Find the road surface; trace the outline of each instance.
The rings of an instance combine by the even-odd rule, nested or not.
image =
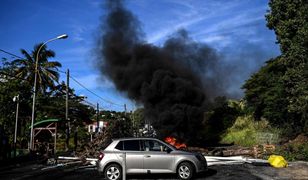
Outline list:
[[[308,164],[301,166],[291,166],[287,168],[281,169],[277,169],[267,166],[256,166],[249,164],[241,164],[239,165],[227,165],[211,166],[207,172],[199,175],[194,178],[197,180],[204,180],[202,179],[211,180],[258,180],[295,179],[301,180],[308,179]],[[5,169],[0,171],[0,179],[3,180],[47,180],[103,180],[102,176],[99,175],[95,168],[82,168],[78,167],[64,168],[58,168],[44,169],[44,166],[40,165],[30,165],[23,167],[15,167],[11,169]],[[169,180],[178,179],[173,175],[149,175],[145,176],[128,176],[127,179],[130,180],[152,180],[156,179],[163,180]],[[295,175],[291,173],[291,171],[296,173]]]

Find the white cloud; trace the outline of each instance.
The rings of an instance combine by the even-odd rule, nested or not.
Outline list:
[[[76,47],[68,49],[63,50],[63,53],[66,54],[73,56],[83,56],[90,52],[92,50],[88,47],[78,46],[80,47]]]
[[[83,41],[84,41],[83,33],[85,32],[86,28],[82,26],[80,26],[74,25],[73,28],[73,32],[72,30],[73,34],[72,37],[74,41],[78,42]]]
[[[239,10],[239,6],[243,3],[239,1],[235,1],[219,2],[215,1],[196,3],[193,1],[180,1],[170,0],[168,1],[180,6],[185,7],[185,12],[173,13],[172,17],[175,17],[168,23],[164,23],[163,27],[160,30],[148,33],[148,42],[152,43],[156,43],[162,40],[176,31],[181,28],[189,29],[192,28],[194,32],[193,37],[207,36],[212,35],[217,36],[214,38],[202,38],[206,41],[212,41],[218,38],[222,38],[221,33],[225,33],[231,31],[236,28],[242,27],[248,24],[264,19],[264,13],[258,13],[266,10],[266,6],[258,7],[246,10],[240,9]],[[201,25],[206,29],[195,28]],[[201,23],[205,23],[206,19],[206,26]],[[176,17],[174,14],[178,14]],[[223,19],[219,20],[216,19]]]
[[[227,19],[218,23],[214,24],[205,30],[203,31],[197,32],[199,33],[193,34],[196,36],[222,32],[226,33],[228,31],[232,31],[235,29],[260,20],[264,19],[264,17],[246,17],[248,16],[244,14],[240,14],[242,15],[239,15],[229,19]]]
[[[218,41],[223,41],[227,38],[225,36],[219,35],[215,35],[217,36],[212,36],[206,37],[202,39],[199,39],[200,41],[210,43]]]
[[[189,26],[199,22],[203,20],[205,18],[201,16],[202,17],[197,17],[193,19],[187,20],[175,25],[155,33],[149,36],[151,37],[147,40],[149,41],[147,42],[154,43],[160,40],[169,35],[177,30],[181,28],[185,28]]]

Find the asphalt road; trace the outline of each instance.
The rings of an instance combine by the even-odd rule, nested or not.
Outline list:
[[[282,168],[278,169],[268,166],[264,165],[260,166],[249,164],[225,165],[221,165],[209,166],[207,173],[200,174],[195,177],[196,180],[204,180],[202,179],[211,180],[290,180],[308,180],[308,162],[291,162],[287,168]],[[95,167],[89,168],[88,166],[87,168],[78,166],[70,167],[56,167],[58,168],[47,167],[43,165],[30,163],[21,165],[10,166],[0,165],[0,180],[103,180],[102,176],[99,175]],[[178,178],[174,175],[147,175],[145,176],[128,176],[127,179],[130,180],[173,180]]]
[[[29,166],[10,169],[0,172],[0,180],[11,180],[15,179],[30,180],[86,180],[84,179],[93,180],[103,180],[102,176],[99,175],[95,168],[58,168],[54,169],[42,170],[43,167],[40,165],[33,165]],[[200,180],[204,179],[209,180],[243,180],[280,179],[277,175],[272,167],[255,166],[248,164],[244,164],[240,165],[216,166],[211,166],[207,172],[199,175],[195,177],[196,180]],[[178,179],[173,175],[148,175],[144,176],[128,176],[127,179],[132,180],[151,180],[156,179],[163,180],[167,180]]]

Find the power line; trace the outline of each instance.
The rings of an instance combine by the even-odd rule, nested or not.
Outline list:
[[[86,103],[84,104],[86,104],[94,108],[94,109],[98,108],[96,107],[98,106],[93,103],[89,101],[85,100],[82,101]],[[100,111],[105,111],[105,109],[103,108],[99,108]]]
[[[76,79],[72,76],[70,75],[69,77],[79,85],[85,89],[89,92],[96,96],[97,97],[110,104],[116,105],[117,106],[121,106],[122,108],[122,105],[115,103],[100,96],[91,90],[81,83]],[[59,72],[61,72],[60,70]]]
[[[116,105],[118,106],[122,106],[122,105],[115,103],[104,98],[103,98],[97,94],[92,91],[91,90],[81,83],[75,78],[70,74],[69,77],[79,85],[91,93],[97,97],[110,104]],[[61,73],[66,74],[66,72],[58,69],[56,70]],[[96,107],[96,105],[90,104],[92,105]]]
[[[84,100],[82,101],[89,105],[93,107],[94,107],[97,106],[92,103],[86,100]]]
[[[89,89],[81,83],[75,78],[73,76],[69,75],[69,77],[82,87],[97,97],[110,104],[116,105],[117,106],[121,106],[122,108],[122,105],[118,104],[104,98],[103,98],[94,92]],[[23,59],[23,58],[19,56],[12,53],[6,51],[2,49],[0,49],[0,51],[4,52],[5,53],[21,59]],[[57,70],[58,72],[66,74],[67,73],[58,69]],[[13,76],[14,77],[20,79],[22,78],[20,78]],[[59,85],[59,82],[56,83]],[[23,80],[25,80],[25,79],[21,79]],[[8,76],[10,76],[9,74]]]
[[[2,49],[0,49],[0,51],[1,51],[5,53],[18,58],[23,59],[23,58],[12,53],[6,51]]]
[[[66,72],[61,70],[57,69],[58,72],[66,74]]]

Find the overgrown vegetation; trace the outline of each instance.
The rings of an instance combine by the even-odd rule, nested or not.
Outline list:
[[[271,0],[269,4],[270,9],[266,17],[269,29],[274,30],[281,50],[281,55],[268,61],[265,65],[246,82],[243,87],[245,90],[245,98],[253,112],[256,119],[266,118],[271,124],[282,129],[285,136],[295,137],[298,133],[308,133],[308,118],[307,114],[308,104],[308,80],[308,50],[308,5],[307,1],[301,0],[294,1],[292,0]]]
[[[6,59],[1,59],[0,74],[0,137],[1,141],[0,152],[0,159],[9,157],[12,146],[14,132],[15,122],[16,101],[13,101],[14,96],[19,95],[19,109],[18,120],[17,143],[17,148],[27,148],[30,132],[29,126],[31,122],[32,96],[33,92],[35,59],[38,49],[41,44],[35,46],[33,51],[29,54],[25,49],[20,50],[25,58],[14,59],[10,60]],[[39,54],[37,90],[35,116],[35,122],[46,119],[55,118],[62,120],[58,124],[58,132],[62,138],[65,136],[66,125],[65,112],[65,105],[66,87],[65,83],[59,83],[59,74],[58,69],[62,65],[56,61],[50,61],[50,58],[55,57],[55,53],[47,48],[47,46],[43,46]],[[73,89],[69,88],[69,116],[72,128],[84,127],[83,122],[89,122],[94,113],[94,109],[93,108],[82,103],[83,99],[75,94]]]
[[[276,128],[270,127],[269,122],[264,119],[259,121],[255,121],[252,115],[245,115],[243,116],[239,116],[236,120],[232,127],[228,128],[225,134],[222,135],[222,143],[233,143],[237,145],[244,146],[252,146],[257,144],[270,143],[277,143],[277,138],[278,138],[280,134],[280,130]],[[271,136],[271,140],[270,139],[269,137],[264,137],[268,135],[269,135]],[[276,141],[274,142],[265,142],[263,141]]]
[[[303,143],[305,144],[293,145],[281,146],[276,149],[275,153],[283,156],[286,160],[291,161],[300,160],[304,161],[308,161],[308,143]]]

